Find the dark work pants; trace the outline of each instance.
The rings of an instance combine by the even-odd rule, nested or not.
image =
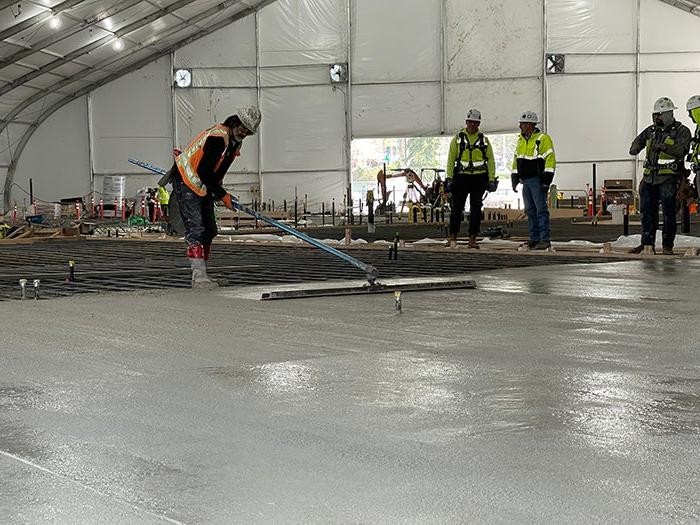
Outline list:
[[[467,196],[469,196],[470,204],[469,235],[476,235],[480,232],[481,215],[484,193],[488,185],[488,175],[455,175],[452,182],[451,197],[451,208],[449,234],[456,236],[459,232],[462,218],[462,214],[465,208]]]
[[[185,240],[188,246],[199,243],[205,246],[211,244],[212,240],[218,233],[215,219],[214,208],[214,201],[212,196],[208,195],[201,197],[196,194],[183,182],[178,172],[172,176],[171,182],[173,187],[173,193],[178,202],[179,209],[185,228]]]
[[[654,246],[658,227],[658,208],[660,201],[664,219],[662,233],[663,248],[673,248],[677,229],[676,215],[677,187],[677,181],[673,179],[661,184],[654,185],[643,181],[640,187],[640,199],[642,230],[642,245]]]

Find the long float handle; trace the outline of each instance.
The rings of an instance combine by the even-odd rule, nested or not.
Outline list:
[[[234,197],[231,200],[233,207],[287,233],[304,241],[345,261],[365,272],[368,281],[372,286],[377,279],[378,271],[374,266],[366,264],[353,257],[346,254],[319,241],[289,226],[264,215],[241,204]],[[166,175],[166,171],[149,163],[135,159],[129,158],[129,162],[153,172],[162,175]]]

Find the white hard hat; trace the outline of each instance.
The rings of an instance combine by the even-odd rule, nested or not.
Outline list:
[[[261,121],[261,113],[258,107],[254,106],[246,106],[238,109],[237,114],[243,125],[253,134],[257,131]]]
[[[532,123],[537,124],[539,121],[538,115],[533,111],[525,111],[521,116],[519,120],[520,123]]]
[[[472,121],[481,122],[481,114],[479,110],[477,109],[471,109],[467,112],[466,119],[468,121]]]
[[[693,109],[700,108],[700,95],[693,95],[688,99],[687,104],[687,109],[688,111],[692,111]]]
[[[654,106],[653,113],[661,113],[677,109],[673,102],[670,98],[666,97],[661,97],[654,102]]]

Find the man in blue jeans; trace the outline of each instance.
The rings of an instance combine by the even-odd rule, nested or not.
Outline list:
[[[529,234],[528,249],[545,250],[551,248],[550,235],[550,218],[547,203],[547,195],[554,176],[556,165],[556,158],[552,140],[550,136],[541,132],[537,125],[539,121],[537,114],[532,111],[525,111],[520,118],[520,130],[521,130],[513,160],[511,178],[513,191],[517,191],[517,185],[521,182],[526,214],[528,218]]]

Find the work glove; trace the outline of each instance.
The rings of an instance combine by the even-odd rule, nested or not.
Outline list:
[[[225,207],[232,210],[234,209],[233,204],[234,199],[231,194],[227,193],[221,200]]]
[[[449,194],[452,192],[452,188],[453,184],[452,179],[446,179],[444,183],[444,192],[445,194]]]
[[[511,174],[511,178],[512,188],[514,192],[517,192],[517,186],[519,182],[519,178],[517,174]]]
[[[548,193],[550,184],[552,183],[554,177],[554,173],[552,172],[544,172],[540,180],[541,184],[541,188],[545,195]]]
[[[496,191],[498,187],[498,179],[494,179],[496,180],[489,180],[487,187],[487,192],[491,193]]]

